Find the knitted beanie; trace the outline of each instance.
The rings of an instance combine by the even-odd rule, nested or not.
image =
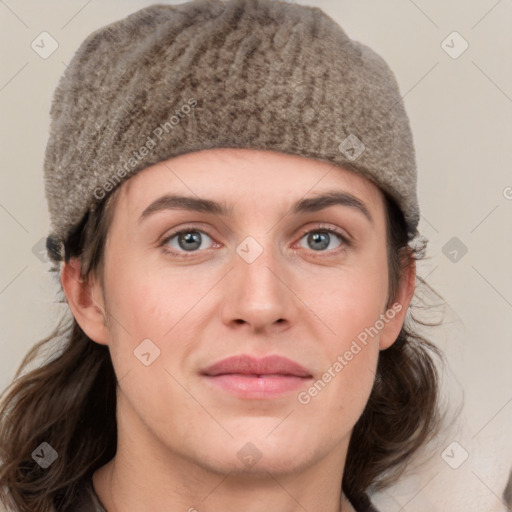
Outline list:
[[[50,213],[51,231],[47,239],[48,254],[54,262],[63,260],[65,243],[89,211],[101,203],[114,188],[144,168],[180,154],[214,148],[253,148],[297,155],[328,162],[360,174],[389,194],[403,212],[410,240],[416,236],[419,214],[416,192],[416,166],[412,134],[395,77],[383,59],[370,48],[349,38],[340,26],[320,9],[276,0],[195,0],[177,5],[151,5],[89,34],[76,52],[57,85],[50,112],[51,122],[44,163],[45,191]]]

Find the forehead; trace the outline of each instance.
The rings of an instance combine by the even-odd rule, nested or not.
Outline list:
[[[120,210],[127,214],[139,215],[150,202],[164,193],[173,193],[211,199],[230,206],[233,214],[252,209],[260,211],[277,205],[290,207],[293,202],[322,192],[335,190],[344,191],[361,200],[369,209],[377,212],[383,208],[383,194],[377,185],[359,174],[323,161],[266,150],[221,148],[189,153],[163,161],[148,167],[127,180],[120,186],[119,195]]]

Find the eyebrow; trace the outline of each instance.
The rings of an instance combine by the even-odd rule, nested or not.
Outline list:
[[[170,209],[173,210],[179,209],[204,213],[208,213],[216,215],[231,216],[233,211],[233,206],[229,207],[223,202],[218,202],[203,198],[171,194],[167,194],[157,199],[148,206],[142,213],[139,219],[139,223],[157,212]],[[329,191],[313,197],[302,199],[295,203],[292,207],[291,214],[299,214],[315,212],[334,205],[340,205],[352,208],[364,215],[369,222],[373,224],[373,219],[368,209],[363,202],[351,194],[339,191]]]
[[[226,204],[203,198],[199,198],[188,196],[184,196],[172,194],[167,194],[157,199],[146,208],[142,213],[139,219],[139,224],[148,217],[159,211],[170,209],[172,210],[179,209],[198,212],[229,216],[231,214],[233,207],[228,208]]]
[[[352,208],[357,211],[363,214],[370,223],[373,223],[373,219],[367,207],[362,201],[351,194],[345,192],[335,191],[330,191],[316,196],[298,201],[292,208],[292,214],[315,212],[334,205],[340,205]]]

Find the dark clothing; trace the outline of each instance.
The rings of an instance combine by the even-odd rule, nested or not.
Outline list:
[[[83,480],[80,486],[80,491],[78,495],[76,504],[66,512],[107,512],[102,506],[99,499],[94,490],[92,483],[92,479],[90,477]],[[361,494],[357,496],[351,496],[347,495],[348,498],[357,512],[378,512],[378,510],[374,507],[366,494]]]

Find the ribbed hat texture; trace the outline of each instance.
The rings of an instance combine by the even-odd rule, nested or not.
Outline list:
[[[196,0],[178,5],[152,5],[91,33],[79,47],[57,85],[52,103],[50,130],[44,161],[45,190],[50,212],[51,230],[46,242],[50,258],[56,262],[64,259],[63,245],[87,212],[101,202],[119,184],[146,167],[180,154],[213,148],[255,148],[299,155],[342,166],[369,179],[394,198],[406,218],[410,239],[417,234],[419,211],[416,193],[416,168],[413,138],[395,77],[383,59],[368,47],[349,38],[340,26],[320,9],[274,0]]]

